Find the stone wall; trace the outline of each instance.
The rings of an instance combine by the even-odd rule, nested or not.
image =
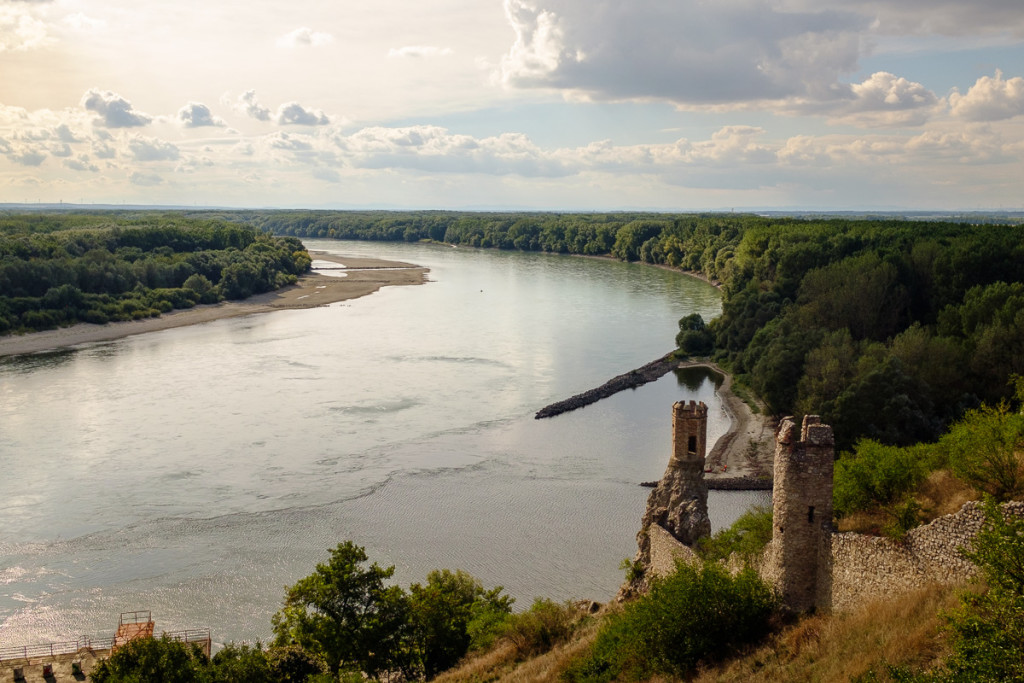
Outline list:
[[[975,573],[974,566],[960,555],[959,549],[969,546],[981,528],[984,518],[983,508],[978,502],[968,502],[956,513],[938,518],[929,524],[911,530],[903,542],[852,533],[834,533],[831,538],[832,609],[838,611],[848,610],[866,602],[933,583],[956,584],[970,579]],[[1024,518],[1024,502],[1011,502],[1004,505],[1004,513]]]
[[[655,576],[664,577],[675,571],[677,561],[681,560],[688,563],[695,562],[698,558],[697,554],[688,546],[677,540],[674,536],[659,525],[653,524],[647,530],[649,538],[649,558],[648,571]]]

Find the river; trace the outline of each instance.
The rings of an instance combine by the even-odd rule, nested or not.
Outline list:
[[[305,240],[309,249],[406,261],[431,268],[424,286],[387,288],[373,295],[320,308],[253,315],[48,353],[0,360],[0,644],[17,645],[111,632],[121,611],[152,610],[158,631],[210,627],[215,641],[266,639],[285,586],[309,573],[340,540],[352,539],[381,565],[395,565],[399,584],[422,581],[430,568],[464,568],[490,586],[502,584],[523,608],[535,597],[610,599],[622,579],[621,559],[631,557],[647,491],[638,482],[660,478],[670,453],[671,403],[690,397],[710,404],[709,444],[728,427],[711,376],[703,369],[674,375],[554,419],[533,420],[535,410],[654,359],[671,348],[678,318],[696,311],[709,320],[721,310],[719,293],[706,283],[666,270],[608,260],[422,245]],[[726,524],[765,494],[712,491],[710,506],[714,526]]]

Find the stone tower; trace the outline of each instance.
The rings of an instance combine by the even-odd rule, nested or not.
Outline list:
[[[831,609],[831,580],[830,543],[832,527],[834,440],[832,427],[820,423],[818,416],[805,416],[800,431],[792,417],[783,418],[777,434],[774,467],[773,500],[773,537],[764,573],[776,586],[786,607],[794,612],[804,612],[816,609]]]
[[[702,402],[680,402],[673,404],[673,452],[664,475],[649,497],[641,534],[652,524],[658,524],[683,544],[692,545],[700,538],[710,534],[710,523],[707,510],[707,487],[704,476],[706,445],[707,406]]]

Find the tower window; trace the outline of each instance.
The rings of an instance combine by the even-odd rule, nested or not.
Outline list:
[[[697,450],[697,436],[689,436],[688,441],[688,454],[696,454]]]
[[[808,523],[813,523],[814,521],[814,510],[815,510],[814,506],[809,506],[808,509]]]

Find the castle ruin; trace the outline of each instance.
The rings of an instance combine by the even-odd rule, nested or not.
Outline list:
[[[832,592],[831,551],[833,500],[834,439],[832,427],[820,423],[818,416],[804,416],[799,430],[793,417],[784,417],[777,432],[774,462],[773,511],[773,536],[761,574],[775,585],[785,606],[795,612],[830,609]]]
[[[663,476],[649,496],[641,530],[637,535],[639,549],[634,565],[645,571],[652,566],[652,538],[669,537],[670,543],[692,546],[701,538],[710,535],[711,527],[707,509],[708,490],[704,475],[706,449],[707,407],[704,402],[677,402],[673,405],[672,432],[673,451]],[[642,590],[642,576],[633,582],[632,590]]]

